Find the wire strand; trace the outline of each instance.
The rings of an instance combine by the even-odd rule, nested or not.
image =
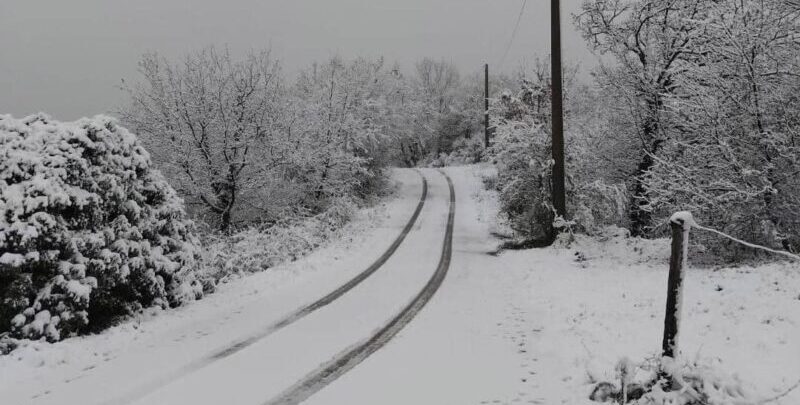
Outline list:
[[[505,60],[512,46],[518,31],[521,21],[527,2],[527,0],[523,0],[522,6],[521,7],[509,42],[500,61],[498,69],[502,68]]]
[[[743,245],[753,248],[762,250],[781,255],[800,261],[800,256],[784,251],[777,250],[773,249],[763,246],[751,243],[741,240],[717,230],[699,225],[696,222],[690,225],[695,228],[717,234],[721,236]]]

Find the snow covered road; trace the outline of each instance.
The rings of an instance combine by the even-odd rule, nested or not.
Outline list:
[[[115,328],[101,335],[72,339],[57,345],[32,345],[0,360],[0,393],[12,403],[123,403],[182,375],[196,364],[254,336],[264,335],[265,326],[272,329],[303,305],[329,293],[361,272],[387,250],[420,205],[423,190],[422,177],[410,170],[397,170],[394,175],[400,185],[396,198],[344,230],[354,236],[314,253],[308,258],[233,282],[222,287],[220,292],[190,306]],[[427,270],[432,271],[438,256],[444,225],[436,227],[436,217],[446,218],[447,186],[439,173],[430,172],[440,178],[434,187],[440,189],[443,195],[431,197],[411,233],[424,235],[416,243],[404,248],[404,257],[395,264],[395,269],[426,257],[420,254],[428,249],[432,263]],[[413,282],[401,271],[395,270],[401,277],[388,289],[402,293],[407,291],[397,286],[407,286],[409,298],[414,293]],[[277,369],[282,376],[286,364],[297,364],[291,357],[284,363],[271,360],[263,363]],[[365,312],[363,318],[380,317],[377,306],[365,305],[357,313]],[[308,335],[301,326],[299,335],[326,342],[324,333]],[[340,330],[339,320],[327,321],[319,327]],[[294,338],[277,338],[291,343],[295,347]],[[316,363],[297,373],[312,370]],[[354,317],[353,321],[360,324],[362,317]],[[425,236],[427,229],[435,234]],[[261,401],[269,397],[262,393]],[[176,403],[186,403],[184,397]]]
[[[443,169],[452,180],[458,203],[453,222],[452,255],[447,276],[425,306],[404,326],[350,365],[346,354],[359,349],[407,306],[431,280],[442,257],[450,204],[447,180],[435,170],[421,169],[428,181],[428,196],[415,224],[383,266],[335,300],[265,336],[263,330],[327,294],[363,272],[389,248],[414,214],[422,196],[421,176],[409,169],[393,172],[399,186],[395,198],[351,223],[343,234],[352,236],[297,261],[223,285],[220,292],[188,306],[115,327],[103,334],[67,340],[54,345],[37,343],[0,358],[0,404],[264,404],[271,403],[326,405],[593,404],[587,397],[595,381],[615,381],[614,366],[625,356],[637,361],[659,354],[669,241],[609,236],[602,238],[580,237],[569,246],[506,252],[498,256],[486,254],[496,250],[497,202],[493,194],[484,190],[480,177],[491,173],[490,167],[472,166]],[[722,370],[738,376],[763,399],[781,394],[800,378],[800,343],[800,273],[794,263],[776,263],[763,266],[705,269],[691,268],[687,273],[681,348],[685,360],[712,362]],[[263,336],[227,356],[187,374],[180,370],[250,336]],[[780,405],[800,404],[800,389],[773,402]],[[316,378],[332,363],[332,378]]]
[[[417,226],[380,270],[337,300],[242,350],[207,366],[145,396],[135,403],[140,404],[260,404],[280,394],[322,364],[357,343],[372,336],[373,332],[402,310],[424,286],[436,269],[446,232],[450,195],[444,176],[429,171],[429,200],[424,207]]]
[[[422,290],[396,315],[391,319],[379,330],[359,344],[340,353],[274,399],[269,401],[267,405],[291,405],[300,403],[355,367],[376,351],[384,346],[398,333],[419,313],[438,290],[445,278],[451,262],[456,199],[452,181],[447,175],[441,172],[446,177],[449,190],[449,208],[446,228],[440,260],[436,270]]]
[[[459,203],[456,213],[451,267],[443,286],[420,315],[381,350],[375,353],[354,369],[306,401],[308,405],[355,404],[407,405],[457,405],[491,403],[537,403],[530,382],[526,382],[534,363],[526,359],[510,330],[527,326],[518,311],[518,302],[523,299],[524,273],[498,265],[498,258],[487,254],[496,248],[497,242],[490,234],[496,207],[480,198],[482,185],[473,167],[444,168],[453,180]]]

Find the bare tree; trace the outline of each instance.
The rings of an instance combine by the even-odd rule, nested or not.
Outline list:
[[[437,61],[429,58],[425,58],[416,63],[416,69],[418,84],[422,92],[431,106],[435,106],[438,113],[445,113],[450,104],[454,95],[453,93],[458,87],[460,83],[460,75],[457,68],[454,65],[443,60]]]
[[[350,61],[335,57],[325,63],[315,64],[309,69],[301,71],[294,92],[297,113],[303,118],[303,126],[294,131],[305,140],[299,148],[307,150],[302,162],[298,162],[298,179],[307,186],[305,204],[313,210],[321,209],[329,199],[349,195],[360,195],[370,178],[383,163],[377,158],[378,151],[386,141],[386,123],[388,114],[385,104],[387,72],[382,58],[375,60],[360,58]]]
[[[441,121],[450,111],[458,95],[461,83],[460,75],[456,66],[443,60],[437,61],[429,58],[425,58],[417,62],[415,66],[416,74],[413,80],[413,85],[417,101],[414,115],[417,137],[413,144],[409,144],[408,148],[416,147],[419,156],[414,160],[419,160],[432,153],[437,156],[440,151],[439,126]],[[401,147],[405,145],[401,143]]]
[[[624,108],[619,112],[628,114],[635,125],[635,134],[641,143],[639,161],[632,175],[632,194],[630,210],[632,233],[638,235],[646,231],[652,221],[649,209],[649,196],[642,180],[654,163],[653,157],[658,154],[669,134],[664,121],[665,96],[675,93],[678,87],[677,76],[681,74],[687,61],[695,60],[704,47],[698,42],[704,27],[696,22],[702,18],[709,3],[701,0],[639,0],[635,1],[615,0],[589,0],[584,2],[581,13],[574,18],[584,37],[598,54],[612,56],[616,64],[600,66],[600,77],[607,90],[618,94]]]
[[[709,15],[698,23],[704,27],[703,53],[696,62],[686,66],[681,78],[681,92],[669,97],[672,112],[681,123],[647,178],[654,208],[662,214],[671,209],[691,209],[704,217],[705,222],[734,234],[791,251],[800,239],[800,171],[800,145],[798,141],[800,74],[797,61],[800,54],[800,10],[782,3],[763,0],[739,0],[713,3],[709,8]]]
[[[223,230],[229,230],[239,211],[246,208],[259,210],[266,209],[259,197],[264,197],[259,191],[272,178],[266,174],[287,159],[287,148],[280,139],[279,106],[281,88],[278,65],[267,51],[250,54],[240,61],[234,61],[228,52],[208,48],[189,55],[179,65],[172,65],[156,54],[145,54],[139,65],[144,81],[132,87],[124,84],[131,98],[130,106],[121,113],[123,117],[143,139],[159,165],[190,205],[196,206]]]

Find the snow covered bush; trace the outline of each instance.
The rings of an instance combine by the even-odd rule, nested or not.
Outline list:
[[[210,236],[203,253],[203,277],[215,282],[224,281],[228,276],[262,271],[288,261],[293,261],[304,256],[327,241],[351,219],[355,212],[356,205],[351,199],[337,199],[325,212],[305,218],[290,218],[268,227],[252,227],[230,235]]]
[[[627,223],[627,213],[628,193],[625,184],[608,184],[601,180],[595,180],[591,182],[576,185],[570,193],[574,206],[571,210],[570,215],[581,231],[591,234],[601,233],[609,226],[624,227]]]
[[[626,359],[621,360],[615,369],[619,383],[601,382],[596,385],[590,395],[590,399],[597,402],[613,402],[622,404],[647,405],[755,405],[767,402],[755,398],[743,382],[733,376],[729,376],[710,364],[695,362],[680,362],[668,357],[650,359],[638,364]]]
[[[551,199],[552,156],[551,149],[551,135],[549,131],[549,80],[545,72],[547,65],[540,64],[534,80],[520,79],[520,91],[515,95],[508,91],[492,102],[490,112],[494,134],[492,145],[487,151],[488,158],[497,166],[497,177],[495,185],[499,193],[501,211],[505,214],[512,229],[523,238],[529,241],[543,241],[551,237],[549,233],[555,217]],[[568,116],[569,120],[566,161],[568,175],[567,194],[569,208],[567,221],[558,221],[572,230],[591,233],[599,231],[608,225],[625,226],[627,222],[627,190],[624,184],[609,183],[594,165],[595,161],[587,158],[597,151],[587,144],[588,132],[582,122],[591,120],[591,116],[580,110],[588,103],[585,99],[574,97],[568,103],[570,114],[582,113],[581,117]]]
[[[55,341],[72,334],[96,330],[139,307],[155,305],[168,306],[199,297],[203,292],[191,273],[197,255],[191,222],[186,219],[182,202],[157,170],[152,169],[149,156],[135,136],[110,118],[102,116],[70,122],[59,122],[41,114],[19,119],[0,115],[0,334],[7,333],[14,337]]]
[[[497,167],[498,173],[496,184],[503,213],[507,214],[510,227],[527,238],[542,239],[547,236],[549,227],[554,218],[552,204],[550,200],[550,177],[552,161],[550,157],[549,137],[540,124],[535,121],[529,116],[524,116],[519,120],[501,120],[496,125],[494,142],[489,151],[492,160]],[[509,95],[505,95],[501,100],[509,110],[515,108],[519,101]]]
[[[449,153],[443,153],[436,159],[431,162],[431,166],[438,167],[457,165],[473,164],[478,163],[483,159],[485,150],[484,145],[484,140],[476,135],[472,137],[464,139],[458,139],[452,143],[452,151]]]

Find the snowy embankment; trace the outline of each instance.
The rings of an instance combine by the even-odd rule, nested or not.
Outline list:
[[[561,404],[594,404],[587,398],[597,381],[617,382],[614,369],[624,356],[636,362],[660,354],[668,268],[669,240],[643,240],[617,236],[602,238],[579,237],[572,246],[505,252],[496,257],[488,255],[499,243],[488,235],[496,229],[497,203],[493,194],[482,190],[481,178],[490,168],[474,166],[445,169],[455,182],[458,201],[453,260],[446,282],[424,311],[388,345],[309,400],[307,404],[483,404],[506,403]],[[707,269],[689,267],[685,280],[684,311],[679,346],[682,361],[696,361],[738,378],[755,399],[780,395],[800,378],[800,269],[796,263],[746,267]],[[773,403],[789,405],[800,403],[799,389]]]
[[[294,262],[277,266],[267,271],[232,279],[218,287],[217,292],[187,306],[165,311],[151,308],[136,318],[97,335],[79,337],[52,344],[41,342],[30,342],[7,356],[0,356],[0,391],[3,403],[99,403],[105,400],[123,397],[172,375],[186,365],[246,336],[250,336],[291,311],[328,293],[365,268],[384,251],[406,223],[416,207],[421,191],[420,177],[412,171],[398,171],[392,174],[399,187],[393,197],[371,208],[361,210],[331,241],[308,256]]]

